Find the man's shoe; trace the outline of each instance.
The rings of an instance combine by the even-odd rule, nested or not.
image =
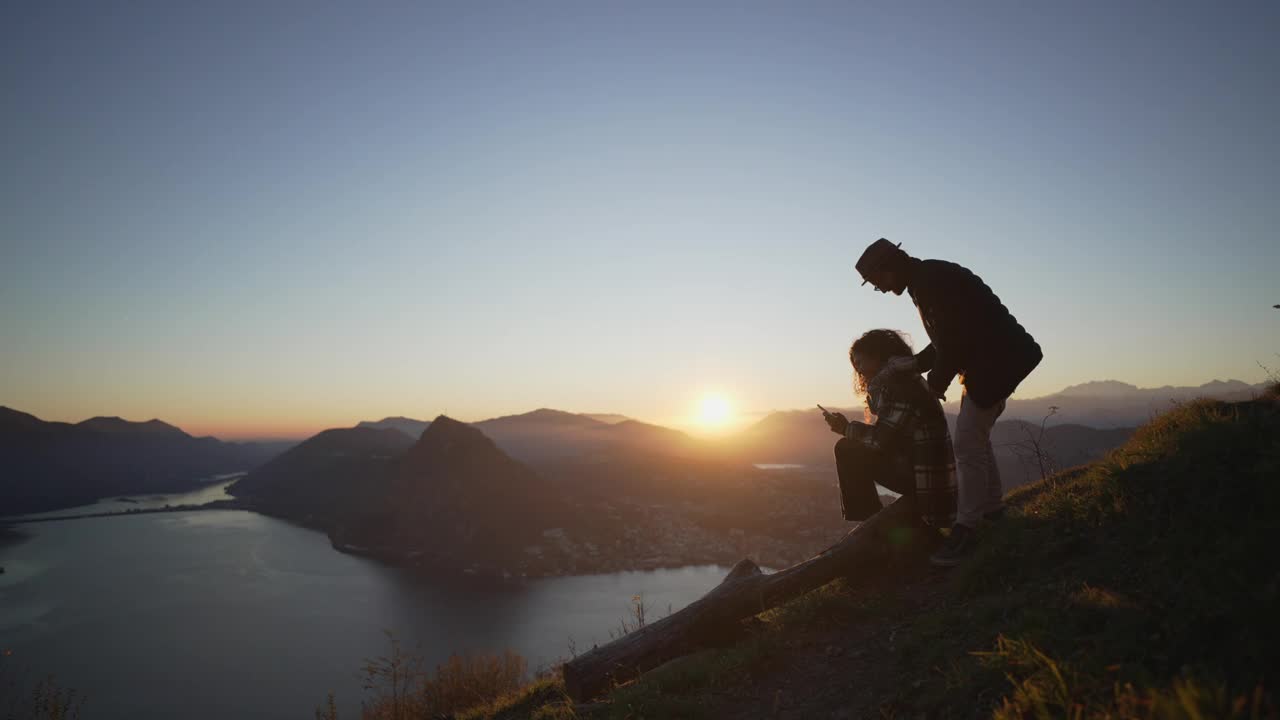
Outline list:
[[[974,531],[965,525],[955,524],[952,529],[950,535],[943,547],[930,556],[930,563],[935,566],[942,567],[953,567],[961,563],[966,556],[972,551],[975,543]]]

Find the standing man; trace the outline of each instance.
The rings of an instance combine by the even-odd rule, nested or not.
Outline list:
[[[944,261],[915,259],[883,237],[868,246],[855,266],[860,275],[880,292],[909,293],[918,310],[931,343],[914,357],[894,361],[898,371],[927,372],[928,387],[942,400],[953,379],[959,374],[964,389],[954,440],[959,486],[957,516],[947,543],[930,558],[933,565],[956,566],[973,548],[975,530],[984,518],[994,519],[1003,513],[1003,491],[990,438],[992,427],[1004,409],[1009,396],[1042,359],[1041,348],[979,277],[960,265]]]

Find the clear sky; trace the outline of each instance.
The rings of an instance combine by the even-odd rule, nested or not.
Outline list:
[[[6,3],[0,22],[0,403],[50,419],[161,417],[193,432],[224,436],[293,435],[393,414],[473,420],[546,406],[682,424],[707,392],[719,392],[740,412],[852,402],[846,350],[853,337],[871,327],[899,327],[925,340],[911,301],[861,288],[852,265],[867,242],[885,235],[915,255],[957,261],[980,274],[1042,345],[1047,357],[1017,395],[1039,396],[1076,382],[1110,378],[1147,386],[1265,377],[1258,363],[1280,366],[1280,282],[1280,2],[694,3],[163,2]]]

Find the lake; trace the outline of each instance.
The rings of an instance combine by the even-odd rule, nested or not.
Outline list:
[[[6,520],[50,518],[113,512],[126,512],[131,510],[158,509],[168,506],[202,505],[218,500],[230,499],[225,489],[247,473],[233,473],[228,475],[218,476],[200,482],[196,488],[182,493],[108,497],[90,504],[16,516],[0,517],[0,524]]]
[[[363,659],[387,653],[384,629],[393,631],[406,649],[417,647],[432,667],[454,653],[515,649],[529,660],[531,670],[568,656],[571,639],[580,652],[607,641],[631,610],[633,595],[642,595],[650,620],[685,606],[722,580],[728,569],[714,566],[535,580],[521,586],[498,587],[427,577],[334,551],[323,534],[246,511],[209,510],[49,522],[18,526],[26,538],[0,548],[0,650],[12,651],[4,660],[7,673],[24,666],[36,675],[55,674],[58,683],[88,696],[82,715],[85,720],[124,718],[252,718],[309,717],[330,690],[336,693],[341,717],[356,718],[362,694],[357,673]]]

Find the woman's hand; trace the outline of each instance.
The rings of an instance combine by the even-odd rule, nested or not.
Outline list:
[[[832,431],[843,436],[850,422],[842,413],[837,412],[828,414],[824,418]]]

